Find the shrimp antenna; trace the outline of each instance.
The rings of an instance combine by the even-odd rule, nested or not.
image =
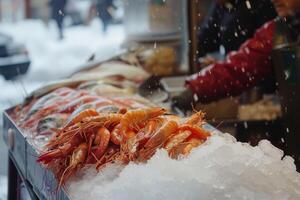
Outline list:
[[[192,103],[191,102],[192,110],[195,114],[196,113],[198,112],[197,109],[196,109],[194,104]]]
[[[74,166],[70,165],[64,170],[64,173],[63,171],[62,175],[59,182],[58,188],[60,188],[63,184],[63,179],[67,172],[69,173],[68,170],[72,167]]]
[[[216,127],[217,129],[222,125],[224,121],[222,120]]]

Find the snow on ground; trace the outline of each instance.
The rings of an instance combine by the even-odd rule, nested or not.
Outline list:
[[[222,135],[215,135],[208,139],[206,143],[194,150],[188,158],[180,160],[173,160],[169,158],[166,152],[162,150],[157,152],[153,158],[146,164],[130,164],[122,170],[117,166],[111,166],[97,174],[91,169],[85,171],[82,177],[70,183],[69,188],[69,193],[73,199],[88,199],[123,200],[128,199],[132,200],[145,199],[175,199],[182,200],[186,199],[190,200],[197,199],[215,199],[254,200],[258,199],[269,200],[289,200],[300,199],[300,174],[296,172],[296,168],[291,157],[285,157],[282,161],[283,152],[272,145],[268,141],[264,140],[256,147],[252,147],[248,144],[236,142],[234,138],[228,134]]]
[[[57,40],[57,30],[55,24],[51,23],[47,26],[39,20],[31,20],[21,21],[14,24],[1,24],[0,31],[11,35],[15,41],[25,44],[30,55],[31,63],[29,71],[25,76],[14,81],[6,82],[1,76],[0,81],[0,88],[2,95],[0,95],[0,111],[9,106],[21,101],[25,94],[35,89],[46,82],[61,78],[66,77],[78,69],[80,65],[84,64],[91,55],[95,52],[97,52],[97,58],[107,58],[111,55],[115,54],[120,48],[120,45],[124,38],[124,33],[122,25],[116,25],[110,26],[106,35],[101,32],[101,23],[96,19],[88,26],[79,26],[69,27],[65,29],[65,38],[61,41]]]

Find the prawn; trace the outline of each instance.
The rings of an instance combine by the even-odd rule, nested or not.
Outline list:
[[[60,158],[65,157],[69,154],[82,142],[82,138],[78,137],[73,137],[73,138],[64,143],[61,144],[63,145],[56,146],[55,149],[49,150],[38,157],[37,162],[43,163],[46,164],[50,162],[55,159],[59,159]]]
[[[58,187],[59,188],[64,184],[66,180],[68,180],[70,176],[74,174],[78,169],[82,168],[85,162],[87,155],[88,147],[86,143],[82,143],[76,148],[72,154],[68,167],[64,170],[61,176]]]
[[[197,112],[192,115],[188,118],[186,120],[184,123],[184,124],[195,125],[202,125],[202,124],[204,121],[205,114],[203,112],[199,111],[200,112]]]
[[[176,122],[172,120],[165,122],[165,124],[156,131],[152,136],[145,144],[139,152],[139,155],[138,160],[141,161],[145,161],[147,160],[155,153],[156,149],[162,147],[165,142],[169,139],[169,137],[176,133],[178,130],[178,126],[177,122]]]
[[[94,147],[92,147],[91,151],[92,157],[90,157],[87,159],[87,163],[93,163],[96,159],[96,161],[100,159],[102,157],[106,150],[109,144],[110,138],[110,134],[109,130],[103,127],[98,130],[93,143]]]
[[[192,132],[193,136],[200,139],[205,140],[210,136],[210,132],[196,125],[195,125],[184,124],[179,127],[179,130],[183,131],[188,130]]]
[[[184,141],[189,137],[191,136],[192,132],[188,130],[184,130],[186,131],[181,131],[177,134],[173,136],[168,140],[164,146],[165,149],[169,152],[172,148],[176,146],[180,143]]]
[[[180,155],[185,156],[189,154],[193,148],[194,148],[202,144],[203,142],[204,141],[197,138],[190,138],[188,141],[181,143],[176,146],[169,151],[169,156],[174,159],[178,159]]]
[[[94,109],[86,109],[79,113],[74,117],[68,121],[66,125],[63,127],[65,128],[75,124],[82,121],[84,119],[88,117],[99,116],[99,113]]]
[[[122,146],[122,150],[126,152],[129,156],[131,161],[135,156],[137,155],[135,155],[140,148],[142,146],[147,142],[154,133],[163,123],[166,119],[161,117],[157,117],[150,120],[143,129],[142,129],[133,137],[127,140],[125,144]]]
[[[145,125],[146,122],[152,118],[154,118],[164,114],[167,111],[163,108],[150,108],[148,109],[141,109],[133,110],[129,111],[124,114],[120,123],[122,127],[123,131],[132,130],[138,131],[139,130],[141,126]]]

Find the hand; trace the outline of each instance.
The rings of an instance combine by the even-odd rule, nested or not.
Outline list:
[[[199,60],[201,67],[205,67],[209,65],[213,64],[217,62],[217,61],[218,60],[213,57],[208,55],[204,57],[201,57]]]
[[[187,111],[192,110],[195,103],[196,103],[194,99],[194,95],[192,91],[188,89],[186,90],[177,96],[173,97],[171,101],[171,108],[173,111],[177,111],[175,110],[178,109],[184,112]]]

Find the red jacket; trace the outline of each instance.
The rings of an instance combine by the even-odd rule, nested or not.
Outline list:
[[[189,77],[186,82],[186,86],[196,94],[200,102],[207,102],[219,99],[226,96],[237,95],[246,90],[258,84],[263,79],[272,73],[271,56],[271,52],[273,48],[273,40],[275,33],[275,21],[269,21],[258,30],[257,30],[253,38],[246,41],[237,52],[230,52],[225,61],[214,64]]]

